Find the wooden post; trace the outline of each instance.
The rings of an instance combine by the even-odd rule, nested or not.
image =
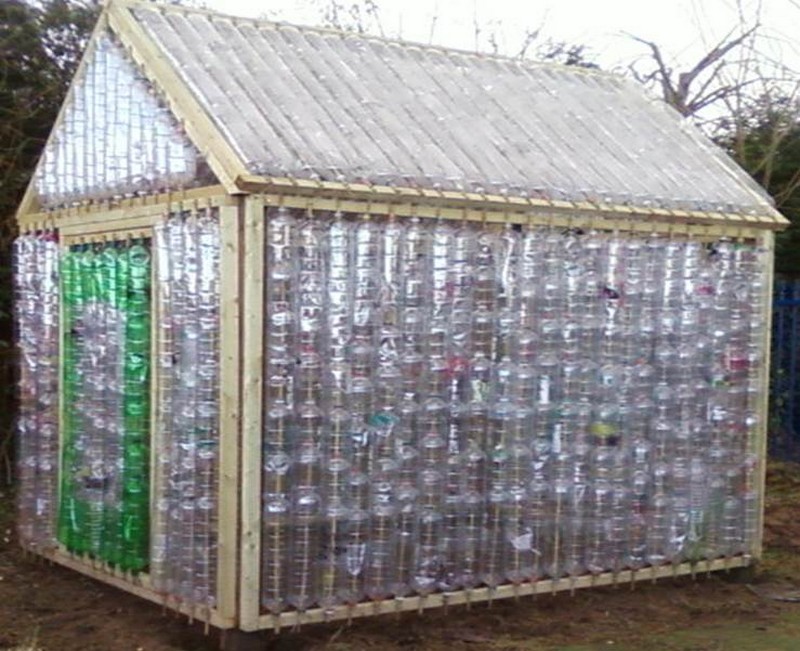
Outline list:
[[[222,206],[219,210],[220,244],[220,392],[219,491],[217,593],[217,607],[222,617],[235,618],[237,607],[238,573],[239,487],[239,445],[241,426],[241,339],[240,335],[241,317],[240,277],[241,243],[241,217],[239,206]]]
[[[762,359],[759,375],[761,393],[758,408],[758,439],[756,449],[758,460],[755,487],[758,492],[758,517],[755,540],[753,541],[751,553],[754,558],[760,559],[763,553],[763,536],[766,489],[766,473],[768,452],[770,361],[772,325],[772,304],[774,277],[774,251],[775,237],[773,232],[769,231],[763,233],[759,239],[765,258],[763,273],[763,281],[765,285],[763,292],[763,302],[760,308],[763,314]]]
[[[261,463],[263,391],[262,381],[264,362],[263,333],[264,323],[263,307],[264,301],[264,236],[265,221],[263,200],[259,195],[243,199],[244,222],[243,243],[244,252],[242,281],[243,303],[243,363],[241,460],[241,571],[240,594],[240,629],[253,632],[259,628],[261,529]]]

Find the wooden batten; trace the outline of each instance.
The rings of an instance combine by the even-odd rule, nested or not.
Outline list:
[[[235,205],[235,198],[228,195],[222,185],[213,185],[204,187],[115,200],[91,201],[68,207],[20,215],[17,220],[20,230],[28,230],[38,224],[47,223],[62,229],[69,228],[80,230],[81,226],[88,230],[113,227],[115,222],[124,222],[150,215],[166,213],[168,207],[178,201],[201,201],[205,204],[217,207],[227,205]]]
[[[352,605],[341,605],[329,609],[315,608],[303,612],[289,611],[278,614],[263,614],[259,621],[259,629],[293,628],[305,624],[313,624],[385,614],[396,614],[450,606],[490,603],[497,599],[516,598],[595,587],[625,584],[691,575],[745,567],[751,564],[751,559],[745,555],[736,557],[644,568],[640,570],[625,570],[618,572],[607,572],[595,575],[588,574],[577,577],[567,577],[514,584],[504,584],[493,588],[483,587],[444,593],[435,593],[425,596],[414,596],[374,601],[367,601]]]
[[[218,579],[218,609],[223,617],[235,618],[237,613],[238,593],[238,546],[240,437],[241,433],[241,365],[242,359],[241,336],[241,283],[240,268],[242,248],[242,208],[235,206],[224,206],[219,209],[220,239],[220,403],[218,555],[217,575]]]
[[[243,266],[242,275],[243,313],[243,359],[241,459],[241,534],[240,627],[247,632],[259,629],[261,532],[261,467],[264,346],[264,330],[265,226],[264,203],[260,197],[249,197],[244,200]]]

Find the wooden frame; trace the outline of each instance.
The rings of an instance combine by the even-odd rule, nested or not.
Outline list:
[[[318,211],[341,211],[347,213],[463,220],[494,224],[513,223],[538,226],[573,227],[645,234],[680,235],[715,241],[721,237],[759,242],[771,252],[772,232],[753,224],[724,219],[698,223],[686,221],[644,221],[629,213],[624,215],[580,212],[569,213],[541,209],[525,211],[492,210],[477,202],[459,209],[407,202],[374,202],[364,200],[284,194],[278,193],[247,198],[246,241],[253,245],[245,257],[245,346],[247,350],[263,350],[263,285],[256,280],[264,277],[264,226],[267,222],[266,209],[271,206]],[[314,608],[303,612],[287,611],[279,614],[263,613],[254,618],[254,612],[258,611],[259,580],[258,576],[259,542],[243,548],[240,628],[247,631],[284,628],[361,617],[491,601],[497,599],[559,592],[597,586],[630,583],[747,567],[757,561],[761,553],[761,522],[757,538],[749,553],[731,557],[632,570],[501,585],[494,589],[482,588],[337,606],[331,609]],[[246,371],[244,399],[243,449],[254,452],[249,460],[243,460],[243,468],[251,465],[251,471],[243,470],[242,531],[258,532],[260,520],[256,505],[250,503],[259,494],[260,437],[262,393],[259,374],[263,363],[262,356],[250,355],[247,363],[253,367]],[[764,418],[759,431],[760,463],[756,483],[761,501],[764,495],[763,475],[766,456],[766,429]],[[766,360],[758,374],[768,377]],[[769,296],[765,296],[764,312],[770,312]],[[765,413],[768,397],[761,399],[760,408]],[[768,345],[768,331],[764,345]]]
[[[229,205],[235,200],[229,197],[224,187],[220,184],[187,190],[114,200],[88,201],[73,206],[46,211],[21,214],[16,218],[20,229],[35,230],[45,224],[52,228],[66,228],[78,233],[87,232],[97,232],[106,229],[113,229],[114,225],[155,213],[167,206],[182,201],[202,201],[214,206]]]
[[[564,228],[577,227],[608,231],[685,235],[693,234],[703,238],[731,237],[739,239],[755,239],[765,230],[748,223],[742,223],[720,219],[713,222],[673,221],[658,221],[631,214],[606,213],[601,211],[561,210],[539,207],[522,210],[503,209],[491,204],[471,203],[459,208],[407,202],[375,202],[364,200],[277,194],[262,195],[264,205],[283,206],[288,208],[403,217],[418,217],[498,224],[510,223]]]
[[[154,225],[170,213],[190,205],[194,208],[217,208],[219,212],[221,289],[220,294],[220,422],[219,505],[217,607],[211,609],[170,599],[153,588],[148,573],[133,574],[119,571],[103,562],[71,553],[60,544],[55,549],[30,551],[89,576],[220,628],[229,628],[237,625],[238,585],[239,452],[240,434],[240,302],[241,216],[240,201],[214,187],[194,191],[188,199],[155,203],[145,198],[104,212],[95,208],[82,211],[73,210],[31,215],[20,222],[22,232],[34,232],[45,228],[58,231],[61,248],[75,244],[126,239],[130,237],[152,237]],[[151,441],[151,472],[159,434],[155,412],[159,388],[159,374],[154,370],[151,382]],[[63,398],[59,395],[60,446],[63,450]],[[157,473],[152,473],[151,504],[158,493]],[[151,351],[157,352],[157,336],[152,336]],[[151,308],[155,317],[158,307],[154,295]],[[59,337],[63,346],[63,329]]]

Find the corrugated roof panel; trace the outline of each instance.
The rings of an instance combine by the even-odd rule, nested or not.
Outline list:
[[[735,163],[671,109],[648,98],[640,88],[612,75],[579,69],[529,63],[394,42],[364,36],[233,19],[180,9],[134,6],[131,13],[169,57],[199,101],[254,174],[498,193],[602,203],[748,213],[772,213],[770,198]]]

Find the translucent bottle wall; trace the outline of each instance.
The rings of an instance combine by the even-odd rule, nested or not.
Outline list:
[[[757,529],[756,431],[762,355],[763,253],[751,244],[724,240],[709,243],[687,238],[401,219],[271,209],[267,214],[266,349],[263,462],[262,606],[272,612],[450,590],[748,554]]]
[[[148,240],[72,246],[61,258],[61,273],[64,325],[62,357],[63,435],[62,477],[58,538],[70,551],[90,556],[126,570],[139,571],[148,565],[149,513],[150,363],[150,248]]]
[[[155,588],[182,601],[213,607],[216,599],[218,512],[219,408],[219,262],[220,250],[218,216],[215,209],[174,215],[156,227],[157,264],[156,281],[158,359],[156,470],[156,516],[153,524],[151,574]]]
[[[18,517],[19,538],[24,544],[46,550],[54,545],[57,504],[58,450],[58,360],[59,334],[58,247],[54,231],[19,236],[14,245],[14,266],[15,316],[19,357],[19,402],[17,423]]]
[[[197,175],[198,154],[166,106],[159,102],[158,97],[120,45],[110,35],[97,41],[85,68],[73,87],[62,119],[56,127],[35,174],[36,187],[40,201],[47,207],[66,205],[81,199],[101,199],[149,192],[191,184]]]

